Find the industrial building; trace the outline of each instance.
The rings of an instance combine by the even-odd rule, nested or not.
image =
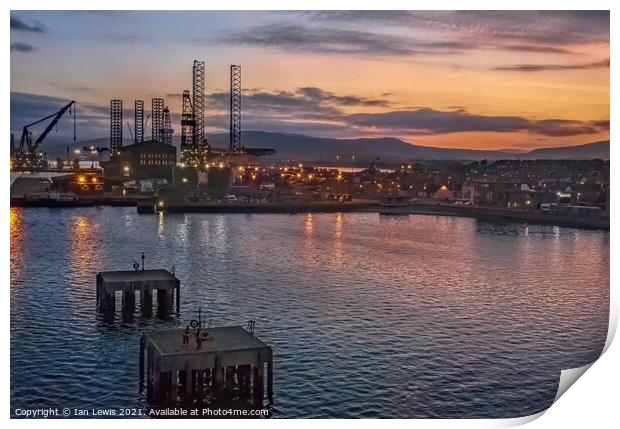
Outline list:
[[[151,140],[125,146],[120,148],[110,161],[100,163],[107,177],[124,178],[128,180],[141,179],[165,179],[171,183],[173,179],[173,171],[176,165],[177,159],[177,149],[172,145],[157,141]]]
[[[172,140],[173,131],[170,111],[163,98],[151,98],[151,112],[145,116],[143,100],[135,100],[134,124],[133,131],[129,122],[126,124],[134,144],[123,146],[123,104],[121,99],[110,100],[110,160],[100,162],[106,177],[128,181],[150,179],[165,179],[171,187],[186,189],[200,187],[202,191],[224,195],[232,184],[231,168],[235,165],[253,165],[255,157],[275,153],[270,149],[244,148],[241,143],[241,65],[230,65],[230,140],[227,148],[213,149],[208,143],[204,131],[205,61],[194,60],[192,71],[192,91],[186,90],[182,91],[181,140],[178,167],[176,149]],[[145,132],[150,117],[151,123],[151,139],[146,141]]]

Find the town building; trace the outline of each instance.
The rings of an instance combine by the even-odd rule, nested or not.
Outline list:
[[[174,146],[157,141],[147,141],[140,143],[136,143],[120,148],[110,161],[100,163],[104,171],[106,177],[121,178],[129,180],[152,179],[165,179],[169,182],[173,182],[173,174],[177,158],[177,151]]]

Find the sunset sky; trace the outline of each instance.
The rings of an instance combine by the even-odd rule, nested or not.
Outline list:
[[[126,108],[125,119],[133,122],[133,99],[143,99],[149,109],[151,97],[164,97],[172,112],[175,132],[178,136],[182,89],[190,89],[193,59],[206,60],[207,109],[205,121],[208,133],[228,131],[228,80],[230,64],[242,64],[243,101],[242,129],[296,133],[336,138],[387,136],[398,137],[415,144],[440,147],[496,149],[511,148],[527,149],[586,143],[609,138],[609,12],[529,12],[521,11],[475,12],[348,12],[106,12],[16,11],[11,13],[11,127],[17,138],[23,125],[58,110],[65,100],[77,100],[79,112],[78,134],[83,139],[108,136],[108,100],[122,97]],[[60,137],[73,128],[59,125]]]

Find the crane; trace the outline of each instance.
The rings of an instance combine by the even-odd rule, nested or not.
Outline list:
[[[48,134],[53,129],[64,114],[68,111],[70,115],[72,114],[74,119],[73,130],[73,141],[76,141],[76,119],[77,113],[75,109],[75,101],[71,101],[58,111],[36,121],[24,126],[22,130],[21,140],[18,147],[13,156],[12,165],[12,169],[17,170],[45,169],[47,165],[46,159],[37,153],[39,147]],[[34,142],[30,128],[43,122],[50,119],[53,119]],[[73,106],[73,113],[71,110]]]
[[[130,124],[128,120],[127,122],[127,126],[129,130],[129,132],[133,142],[135,143],[135,136],[133,132]]]

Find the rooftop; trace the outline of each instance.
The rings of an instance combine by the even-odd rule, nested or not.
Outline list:
[[[203,341],[201,350],[195,347],[195,340],[191,339],[189,348],[184,348],[182,342],[182,335],[185,328],[180,328],[168,330],[145,332],[144,335],[147,341],[149,341],[157,348],[161,355],[190,354],[197,354],[219,352],[228,352],[246,350],[251,350],[269,348],[267,345],[240,326],[230,326],[226,327],[217,327],[204,329],[209,335],[208,339]]]
[[[142,142],[130,144],[121,148],[122,151],[134,151],[151,150],[155,150],[159,151],[162,150],[176,153],[176,148],[175,146],[158,141],[154,140],[150,140]]]
[[[170,281],[175,279],[175,276],[167,270],[163,269],[154,269],[150,270],[133,270],[111,271],[105,271],[99,273],[104,283],[131,282],[135,283],[144,281],[148,282],[155,281]]]

